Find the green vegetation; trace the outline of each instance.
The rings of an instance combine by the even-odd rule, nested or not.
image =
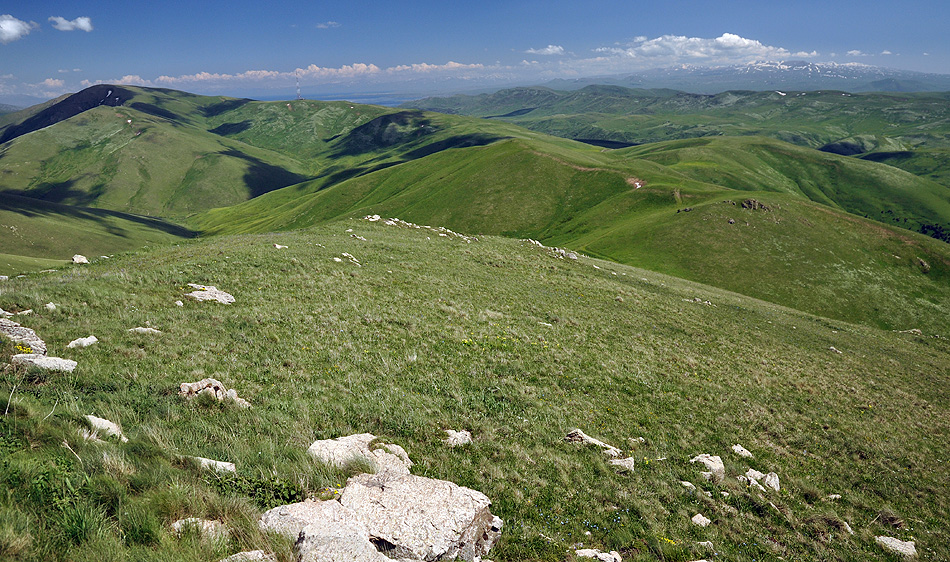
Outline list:
[[[597,259],[566,260],[529,243],[488,236],[475,242],[358,220],[343,220],[292,233],[223,236],[158,246],[84,266],[72,266],[0,284],[0,309],[44,311],[20,319],[48,342],[50,353],[80,362],[74,373],[48,373],[16,367],[0,369],[0,480],[0,548],[4,558],[24,560],[217,560],[240,550],[262,548],[290,561],[290,543],[258,532],[255,520],[264,508],[343,484],[348,473],[323,467],[304,452],[312,441],[367,431],[405,447],[416,464],[412,472],[453,481],[487,493],[506,526],[492,560],[570,560],[572,544],[620,551],[626,560],[692,560],[713,555],[695,543],[710,540],[720,558],[732,560],[793,559],[890,560],[873,539],[882,534],[915,541],[924,559],[950,558],[947,444],[950,440],[950,347],[945,335],[900,333],[813,316],[708,286]],[[250,410],[177,396],[177,384],[214,376],[252,402]],[[562,442],[574,426],[623,450],[638,461],[633,474],[617,472],[599,450]],[[772,211],[749,211],[747,234],[765,229],[773,213],[790,222],[834,212],[815,204],[786,211],[792,196],[779,194]],[[232,531],[228,540],[203,542],[191,534],[176,539],[169,524],[187,516],[224,521]],[[85,413],[119,422],[130,442],[93,443],[79,437]],[[780,475],[782,490],[760,495],[732,478],[750,467]],[[705,482],[689,459],[701,453],[722,455],[729,477],[721,486]],[[237,297],[232,306],[183,300],[191,282],[218,286]],[[200,456],[237,463],[236,477],[217,477],[178,455]],[[475,443],[454,450],[441,443],[446,428],[472,430]],[[66,342],[93,333],[101,342],[86,349],[65,349]],[[678,220],[726,208],[721,202],[672,216]],[[729,451],[738,442],[756,455],[747,462]],[[146,324],[163,332],[148,337],[125,331]],[[697,512],[714,520],[705,530],[689,523]],[[347,251],[363,265],[332,260]],[[694,483],[700,490],[690,495],[679,481]],[[840,213],[838,220],[875,224]],[[4,361],[14,346],[2,344]]]

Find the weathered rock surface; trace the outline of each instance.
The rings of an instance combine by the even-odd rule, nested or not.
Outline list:
[[[707,518],[701,514],[695,514],[691,519],[692,523],[696,525],[701,527],[705,527],[711,524],[711,520]]]
[[[689,461],[693,463],[697,462],[702,463],[707,469],[709,471],[702,474],[709,480],[715,483],[719,483],[723,481],[725,477],[725,469],[721,457],[707,454],[700,454]]]
[[[78,338],[70,342],[67,346],[67,348],[82,348],[87,347],[96,343],[99,341],[97,337],[93,335],[83,338]]]
[[[227,389],[224,384],[213,378],[205,378],[200,381],[189,383],[180,383],[179,395],[191,400],[200,395],[207,395],[219,401],[231,400],[238,406],[244,408],[250,407],[250,403],[246,400],[238,396],[236,390],[232,389]]]
[[[412,463],[404,449],[398,445],[377,442],[375,434],[363,433],[332,439],[315,441],[308,449],[308,453],[319,460],[331,465],[342,467],[351,461],[367,461],[376,467],[378,472],[391,471],[408,474]]]
[[[77,254],[72,257],[72,263],[75,264],[87,264],[89,263],[88,259],[84,256],[79,254]]]
[[[343,562],[353,560],[372,562],[388,562],[390,559],[380,552],[371,539],[368,529],[353,512],[334,500],[320,502],[314,511],[320,511],[299,531],[296,546],[300,562]]]
[[[600,447],[604,449],[604,453],[612,457],[619,457],[621,454],[621,450],[589,436],[579,429],[573,429],[564,437],[565,441],[570,442],[590,444]]]
[[[734,444],[732,447],[733,452],[742,457],[747,458],[753,458],[753,454],[749,451],[739,444]]]
[[[443,431],[447,434],[447,438],[442,441],[450,447],[456,447],[468,444],[472,442],[472,436],[470,432],[466,430],[458,431],[448,429]]]
[[[71,372],[76,368],[77,362],[72,360],[36,354],[18,354],[11,357],[12,364],[21,364],[38,367],[45,370]]]
[[[187,529],[192,528],[204,539],[209,540],[223,540],[227,538],[229,534],[226,526],[222,523],[218,521],[195,518],[188,518],[175,521],[172,525],[172,530],[177,536],[181,536]]]
[[[578,557],[587,558],[592,558],[600,562],[622,562],[622,557],[617,551],[604,552],[594,549],[580,549],[575,551],[575,555]]]
[[[4,318],[0,318],[0,335],[5,336],[14,342],[29,347],[33,354],[42,355],[46,355],[47,349],[45,342],[37,336],[33,330],[22,326],[17,322]]]
[[[902,541],[896,538],[884,536],[876,536],[875,539],[876,543],[889,552],[901,555],[907,558],[915,558],[918,556],[914,541]]]
[[[213,286],[207,286],[191,283],[187,285],[198,290],[184,295],[199,301],[215,301],[224,304],[230,304],[235,302],[235,298],[230,294],[220,290]]]
[[[260,518],[259,525],[262,530],[275,532],[292,539],[296,540],[303,528],[312,522],[316,522],[324,519],[332,521],[343,520],[344,516],[340,510],[344,509],[338,501],[334,500],[326,501],[307,501],[275,507],[263,513]],[[352,515],[348,511],[345,515]]]
[[[277,558],[272,554],[267,553],[262,550],[255,550],[253,551],[246,551],[237,553],[221,560],[218,562],[255,562],[259,561],[270,562],[277,562]]]
[[[101,440],[102,437],[113,437],[118,439],[123,442],[128,442],[121,429],[117,424],[106,419],[87,414],[84,416],[92,429],[83,429],[79,431],[85,440]]]
[[[632,472],[634,471],[635,460],[633,456],[621,459],[612,459],[608,461],[608,464],[615,466],[627,471]]]
[[[58,308],[57,307],[54,303],[50,302],[45,305],[44,305],[46,310],[51,312],[56,310]]]
[[[490,500],[482,493],[445,481],[389,471],[375,475],[363,474],[350,478],[340,500],[341,505],[356,513],[358,519],[368,528],[371,542],[389,557],[426,561],[460,559],[470,561],[485,555],[500,535],[502,520],[489,512]]]

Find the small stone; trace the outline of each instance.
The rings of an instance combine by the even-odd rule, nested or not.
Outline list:
[[[612,459],[608,461],[609,465],[616,466],[625,471],[634,472],[634,457],[628,457],[621,459]]]
[[[235,298],[230,294],[220,290],[213,286],[207,286],[191,283],[188,286],[199,290],[184,295],[199,301],[215,301],[224,304],[230,304],[235,302]]]
[[[218,521],[195,518],[188,518],[175,521],[172,525],[172,529],[175,534],[180,537],[188,528],[193,528],[198,532],[202,539],[209,540],[223,540],[227,538],[229,534],[225,525]]]
[[[162,333],[161,331],[150,327],[138,327],[127,330],[128,332],[133,333],[149,335],[157,335]]]
[[[884,536],[876,536],[875,539],[876,543],[886,550],[893,553],[901,555],[907,558],[917,558],[917,553],[914,541],[902,541],[896,538]]]
[[[564,441],[571,442],[591,444],[603,448],[606,455],[613,457],[618,457],[622,454],[620,450],[603,442],[586,435],[581,429],[573,429],[565,436]]]
[[[697,542],[696,544],[701,547],[706,548],[713,551],[716,549],[711,541],[703,541],[701,542]]]
[[[288,248],[288,246],[274,243],[274,248],[277,249],[284,249]]]
[[[742,457],[748,458],[752,458],[753,454],[746,449],[740,444],[734,444],[731,449],[738,455]]]
[[[184,456],[184,458],[190,459],[198,463],[202,469],[205,469],[217,472],[227,472],[236,473],[236,467],[234,463],[193,456]]]
[[[106,419],[87,414],[84,416],[92,428],[91,430],[80,431],[81,435],[87,440],[94,441],[100,441],[100,435],[106,437],[114,437],[118,439],[122,442],[128,442],[128,439],[126,438],[118,425]]]
[[[5,275],[0,275],[0,281],[8,281],[9,279],[9,277]]]
[[[688,492],[693,493],[697,490],[696,489],[695,485],[690,482],[686,481],[680,481],[681,484]]]
[[[183,301],[179,300],[176,300],[175,303],[175,305],[179,307],[183,307],[184,305]]]
[[[468,444],[472,442],[472,437],[470,432],[466,430],[459,431],[449,430],[444,430],[448,437],[442,441],[451,447],[456,447]]]
[[[89,263],[88,259],[85,256],[77,254],[72,257],[72,263],[75,264],[87,264]]]
[[[599,562],[622,562],[622,557],[617,551],[603,552],[596,549],[581,549],[579,550],[575,550],[575,556],[583,558],[591,558],[596,560]]]
[[[710,472],[707,479],[715,483],[718,483],[723,481],[725,477],[725,469],[721,457],[707,454],[700,454],[689,461],[692,462],[698,462],[703,464]],[[707,477],[705,473],[703,477]]]
[[[50,302],[45,305],[46,310],[49,311],[55,311],[57,307],[54,303]]]
[[[696,525],[701,527],[705,527],[711,524],[711,520],[707,518],[701,514],[695,514],[691,519],[692,523]]]
[[[837,349],[833,346],[832,346],[828,348],[831,351],[838,354],[842,354],[843,352]]]
[[[830,501],[833,501],[841,499],[843,497],[839,494],[831,494],[826,498]]]
[[[100,340],[93,335],[83,338],[78,338],[74,340],[67,344],[67,348],[82,348],[87,347],[96,343]]]
[[[277,562],[277,558],[272,554],[267,553],[262,550],[255,550],[253,551],[244,551],[232,555],[219,561],[220,562],[255,562],[259,561],[266,562]]]

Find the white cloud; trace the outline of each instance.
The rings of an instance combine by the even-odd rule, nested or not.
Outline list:
[[[428,74],[429,73],[447,71],[468,70],[481,69],[485,66],[481,64],[466,64],[450,61],[441,65],[425,63],[417,63],[409,65],[402,65],[386,68],[386,73],[398,73],[407,72]]]
[[[548,46],[540,49],[529,49],[524,52],[529,54],[540,55],[562,55],[566,53],[563,47],[558,45],[549,45]]]
[[[894,54],[892,52],[888,50],[885,50],[881,52],[881,55],[890,55]]]
[[[0,15],[0,43],[6,44],[19,39],[28,34],[39,25],[34,22],[26,22],[18,19],[8,14]]]
[[[850,50],[845,53],[849,56],[867,56],[866,54],[859,50]]]
[[[782,59],[790,57],[810,57],[817,56],[817,51],[808,52],[804,51],[793,53],[783,47],[771,46],[754,39],[745,38],[733,33],[725,33],[718,37],[711,38],[665,35],[651,39],[637,36],[633,42],[623,47],[603,47],[593,50],[598,53],[629,59],[638,59],[645,63],[660,64],[671,64],[690,61],[717,64],[744,62],[767,59]]]
[[[334,21],[328,21],[326,22],[319,23],[314,26],[318,29],[327,29],[339,27],[342,25],[338,22]]]
[[[90,18],[85,16],[77,18],[73,20],[66,20],[65,18],[58,16],[52,16],[49,19],[55,29],[62,31],[67,31],[80,30],[90,32],[94,29]]]
[[[65,86],[65,80],[59,79],[47,78],[42,82],[37,85],[48,88],[61,88]]]

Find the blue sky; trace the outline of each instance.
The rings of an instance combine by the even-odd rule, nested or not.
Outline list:
[[[507,1],[456,2],[452,0],[429,1],[273,2],[251,1],[131,2],[19,0],[0,7],[0,93],[51,97],[102,82],[165,87],[206,94],[291,96],[298,77],[304,92],[362,92],[403,91],[422,93],[541,82],[551,79],[630,72],[679,64],[712,65],[744,63],[759,60],[803,59],[818,62],[850,62],[950,74],[949,2],[942,0],[844,2],[839,0],[770,2],[756,1]]]

